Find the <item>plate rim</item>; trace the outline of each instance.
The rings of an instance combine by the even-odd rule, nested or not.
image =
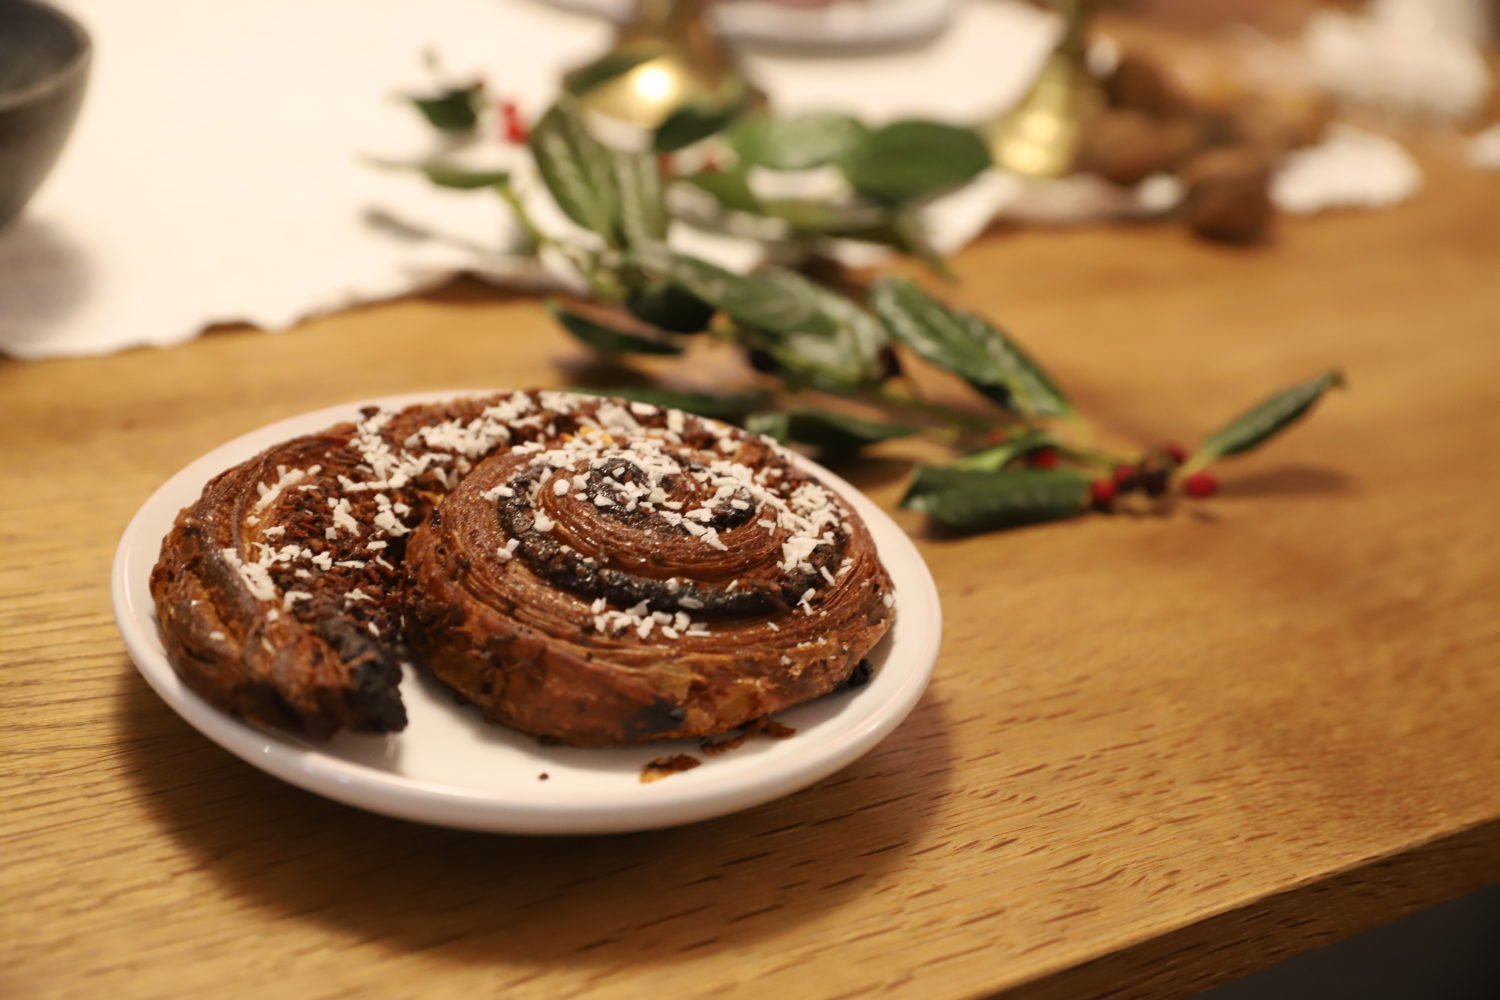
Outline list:
[[[725,36],[743,43],[801,48],[838,47],[861,49],[932,39],[951,26],[960,0],[889,0],[872,11],[850,2],[835,4],[832,8],[787,8],[764,2],[723,8],[715,13],[718,28]],[[630,15],[630,4],[607,0],[542,0],[546,6],[619,24]]]
[[[792,794],[842,769],[883,741],[915,708],[930,683],[942,642],[942,612],[935,581],[915,544],[890,516],[849,482],[794,451],[793,458],[839,492],[883,539],[898,547],[914,578],[898,580],[897,602],[916,602],[903,613],[923,623],[907,678],[849,730],[805,759],[720,788],[674,787],[668,782],[653,783],[655,798],[626,804],[496,798],[493,793],[396,774],[325,752],[320,748],[233,717],[210,705],[180,680],[159,644],[149,598],[129,575],[134,555],[142,544],[159,550],[161,538],[148,538],[148,524],[164,506],[180,509],[172,497],[187,488],[196,495],[211,476],[267,446],[255,442],[307,432],[308,426],[348,419],[364,406],[391,407],[506,391],[502,388],[425,391],[365,398],[297,414],[249,430],[195,458],[161,483],[135,511],[119,541],[111,567],[111,606],[131,662],[159,698],[204,737],[262,771],[309,792],[379,814],[436,825],[489,832],[528,834],[618,833],[691,823],[750,808]]]

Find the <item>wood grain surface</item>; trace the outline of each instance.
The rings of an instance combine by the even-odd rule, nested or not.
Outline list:
[[[108,562],[127,519],[158,483],[198,454],[260,424],[339,401],[405,391],[488,385],[570,384],[595,372],[531,300],[499,298],[474,286],[341,314],[284,335],[225,331],[178,349],[0,368],[0,995],[8,997],[647,995],[700,996],[1179,996],[1500,878],[1500,182],[1462,167],[1456,140],[1423,145],[1429,188],[1399,210],[1285,223],[1272,247],[1247,252],[1204,246],[1171,229],[996,233],[959,258],[960,298],[1004,320],[1111,430],[1134,440],[1192,439],[1274,386],[1341,364],[1352,386],[1275,447],[1227,467],[1222,497],[1166,517],[1100,518],[969,540],[938,539],[904,513],[940,585],[948,624],[934,686],[908,722],[871,755],[808,791],[746,813],[677,830],[618,837],[534,840],[449,832],[362,814],[278,783],[198,737],[148,690],[126,658],[108,608]],[[881,504],[893,505],[904,469],[897,447],[849,471]],[[743,377],[739,365],[705,344],[690,371],[704,382]]]

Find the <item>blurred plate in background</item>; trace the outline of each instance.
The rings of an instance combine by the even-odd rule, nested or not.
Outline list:
[[[721,0],[715,12],[719,27],[726,37],[737,41],[804,48],[866,48],[911,44],[935,37],[947,27],[958,0],[833,0],[827,3],[787,3],[774,0]],[[540,0],[550,5],[623,22],[635,10],[635,0]]]

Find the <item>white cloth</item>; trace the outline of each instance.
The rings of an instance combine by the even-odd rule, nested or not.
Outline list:
[[[461,244],[500,250],[514,229],[498,199],[432,189],[420,178],[370,168],[360,154],[413,155],[427,148],[427,127],[394,95],[431,88],[420,57],[430,47],[453,73],[484,72],[493,93],[513,98],[533,117],[549,103],[561,72],[604,50],[614,30],[605,23],[522,0],[270,0],[232,5],[186,0],[63,0],[95,38],[96,60],[81,119],[57,169],[16,224],[0,233],[0,350],[22,358],[100,353],[142,344],[167,345],[192,338],[207,324],[237,320],[282,329],[309,315],[409,292],[476,264],[501,273],[513,262],[479,256]],[[909,112],[976,119],[1015,97],[1051,41],[1053,22],[1023,6],[988,2],[966,5],[953,28],[929,48],[843,60],[752,56],[749,67],[783,108],[834,107],[879,119]],[[394,220],[447,234],[452,244],[396,238]]]
[[[1422,173],[1407,151],[1390,138],[1343,124],[1335,124],[1319,146],[1291,153],[1273,180],[1272,196],[1278,208],[1292,214],[1308,214],[1333,208],[1373,208],[1396,204],[1413,196],[1421,186]]]
[[[281,330],[310,315],[419,290],[466,269],[514,284],[554,284],[558,273],[506,252],[520,243],[516,225],[497,198],[433,188],[418,176],[373,168],[369,156],[415,160],[433,151],[433,134],[397,94],[432,89],[421,53],[434,50],[455,78],[484,74],[492,94],[514,99],[531,119],[548,106],[561,73],[606,48],[611,26],[524,0],[268,0],[234,7],[192,0],[64,0],[95,37],[93,77],[76,133],[52,177],[16,224],[0,233],[0,352],[26,358],[102,353],[139,345],[167,345],[191,339],[210,323],[240,321]],[[1056,20],[1021,2],[972,0],[959,6],[951,28],[929,47],[842,59],[750,54],[746,66],[782,111],[839,109],[876,121],[916,114],[956,121],[982,121],[1020,96],[1056,37]],[[927,219],[936,246],[950,252],[974,237],[997,215],[1073,221],[1141,211],[1135,192],[1104,199],[1065,180],[1037,187],[994,173],[933,205]],[[760,260],[758,248],[682,230],[673,241],[742,268]],[[497,142],[464,154],[528,171],[525,153]],[[548,227],[565,222],[534,190],[531,200]]]
[[[1435,121],[1465,121],[1481,113],[1492,89],[1491,74],[1478,45],[1442,25],[1436,14],[1452,4],[1420,0],[1383,0],[1366,12],[1355,14],[1321,9],[1308,21],[1302,43],[1314,80],[1346,102],[1407,119]]]

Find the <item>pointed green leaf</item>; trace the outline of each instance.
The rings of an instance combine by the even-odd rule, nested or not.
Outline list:
[[[966,184],[990,166],[989,150],[981,137],[973,130],[927,121],[909,120],[891,124],[872,133],[850,150],[841,161],[842,171],[855,190],[878,201],[900,203],[928,197]]]
[[[714,171],[683,175],[681,181],[703,191],[715,199],[724,209],[753,214],[763,214],[764,207],[749,185],[744,174],[737,171]]]
[[[958,374],[991,398],[1026,417],[1059,417],[1071,415],[1073,407],[1053,380],[1020,347],[981,317],[946,307],[909,280],[886,278],[877,282],[871,294],[871,305],[891,335],[929,361]]]
[[[816,284],[794,272],[778,268],[766,268],[741,277],[741,283],[720,307],[738,322],[778,334],[809,333],[831,335],[836,331],[836,320],[825,307],[822,290]]]
[[[791,385],[835,393],[843,393],[870,385],[874,380],[869,369],[841,340],[824,335],[799,333],[777,335],[762,347],[780,376]]]
[[[885,372],[881,354],[888,341],[882,324],[852,302],[792,271],[773,267],[740,276],[704,261],[676,253],[656,261],[649,254],[641,258],[645,267],[662,270],[668,280],[722,311],[741,326],[757,333],[755,345],[767,351],[780,369],[808,384],[847,388],[878,380]]]
[[[1281,391],[1242,414],[1205,440],[1196,453],[1185,464],[1183,471],[1188,472],[1201,468],[1217,459],[1250,451],[1286,429],[1309,412],[1328,390],[1344,385],[1343,375],[1337,371],[1329,371]]]
[[[847,155],[869,135],[869,129],[853,117],[836,113],[810,113],[783,118],[759,117],[742,121],[730,132],[729,141],[743,163],[787,171],[809,169],[833,163]]]
[[[686,104],[672,112],[653,134],[653,150],[658,153],[670,153],[694,144],[724,130],[744,113],[750,105],[751,93],[742,81],[734,80],[720,99]]]
[[[655,58],[655,53],[648,50],[635,49],[612,51],[588,64],[566,74],[563,81],[564,91],[575,96],[581,96]]]
[[[433,184],[442,187],[460,190],[472,190],[498,187],[508,183],[510,176],[509,171],[501,170],[473,169],[443,161],[411,162],[371,157],[366,162],[381,169],[397,171],[420,171]]]
[[[530,146],[545,183],[558,205],[571,220],[615,243],[619,213],[619,194],[613,155],[589,132],[575,103],[569,99],[555,104],[537,124],[530,137]]]
[[[438,186],[460,190],[472,190],[497,187],[509,182],[509,171],[497,170],[473,170],[441,162],[431,162],[417,166],[430,182]]]
[[[799,234],[816,236],[858,238],[856,234],[889,224],[888,211],[878,206],[842,204],[804,199],[766,199],[761,203],[764,214],[783,221]]]
[[[902,507],[920,511],[939,524],[961,531],[994,530],[1069,518],[1083,513],[1087,506],[1091,480],[1087,474],[1070,469],[1001,471],[990,472],[919,465],[915,480],[902,501]]]
[[[769,200],[763,203],[762,213],[786,221],[797,234],[871,243],[891,248],[919,260],[942,278],[951,279],[952,273],[944,259],[928,241],[920,220],[912,213],[865,205],[836,205],[824,202],[781,201]]]
[[[944,468],[974,471],[999,471],[1016,460],[1041,449],[1059,447],[1060,440],[1048,430],[1037,429],[1018,429],[999,444],[966,455],[949,464]]]
[[[915,427],[866,420],[837,412],[811,408],[798,408],[790,411],[751,414],[744,423],[748,430],[769,436],[783,443],[792,442],[814,446],[827,453],[841,455],[853,454],[865,446],[910,435],[917,432]]]
[[[766,269],[747,276],[743,300],[736,299],[724,308],[735,320],[765,330],[772,342],[767,348],[780,367],[813,386],[848,388],[877,381],[886,373],[882,354],[889,340],[881,323],[851,301],[794,272],[781,269]]]
[[[749,275],[739,275],[705,261],[674,253],[665,263],[666,278],[724,312],[738,323],[779,333],[795,331],[830,334],[835,330],[835,322],[819,308],[819,301],[809,291],[818,287],[799,276],[781,269],[768,269]]]
[[[738,424],[748,414],[767,405],[771,399],[770,393],[757,390],[720,394],[683,392],[649,386],[645,387],[619,387],[602,389],[582,388],[568,390],[582,394],[608,396],[682,411],[705,417]]]
[[[664,282],[652,284],[632,292],[627,299],[627,307],[634,316],[650,324],[674,333],[688,334],[699,333],[707,329],[715,311],[713,307],[688,291],[674,284]]]
[[[484,98],[484,84],[477,82],[468,86],[450,88],[432,96],[409,96],[408,100],[420,112],[430,125],[442,131],[455,133],[472,131],[477,126],[478,114]]]
[[[633,353],[660,355],[675,355],[683,352],[683,345],[665,332],[641,322],[622,310],[579,301],[551,302],[548,308],[561,325],[577,339],[606,355]]]
[[[669,221],[663,193],[661,175],[654,156],[646,154],[611,151],[615,179],[619,197],[619,223],[624,236],[629,244],[660,243],[666,239]]]

